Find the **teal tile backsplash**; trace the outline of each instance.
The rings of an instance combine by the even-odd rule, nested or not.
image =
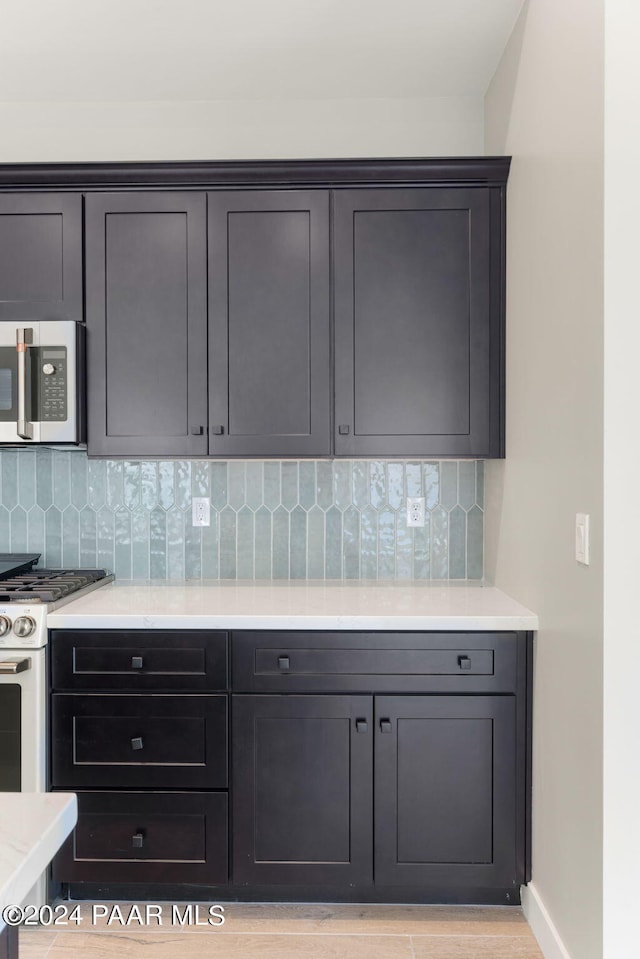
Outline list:
[[[41,551],[41,563],[51,566],[104,566],[123,579],[481,579],[483,575],[484,465],[482,461],[206,461],[121,461],[89,460],[84,452],[34,449],[0,451],[0,552]],[[425,528],[408,529],[405,520],[406,496],[425,496],[427,511]],[[191,527],[191,496],[211,497],[211,527]]]

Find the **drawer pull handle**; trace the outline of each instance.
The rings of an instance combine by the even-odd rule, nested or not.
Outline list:
[[[357,719],[355,724],[357,733],[364,733],[368,732],[368,723],[366,719]]]
[[[469,656],[459,655],[458,658],[458,665],[461,670],[471,670],[471,660]]]
[[[131,746],[132,750],[143,750],[143,741],[142,737],[135,737],[131,739]]]
[[[286,655],[279,655],[278,658],[278,668],[283,671],[286,671],[290,669],[290,657]]]
[[[143,848],[144,842],[144,832],[138,832],[132,836],[132,848]]]
[[[385,733],[387,734],[392,732],[392,724],[390,719],[385,718],[380,720],[380,729],[381,733]]]
[[[131,665],[132,669],[143,669],[143,658],[140,656],[132,656]]]

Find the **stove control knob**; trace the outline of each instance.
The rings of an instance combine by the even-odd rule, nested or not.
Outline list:
[[[25,638],[32,634],[36,628],[36,621],[30,616],[19,616],[14,623],[14,633],[20,638]]]
[[[7,635],[11,630],[11,622],[5,615],[0,615],[0,637]]]

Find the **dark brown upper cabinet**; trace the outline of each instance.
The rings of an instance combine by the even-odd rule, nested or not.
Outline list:
[[[207,390],[206,194],[197,192],[95,193],[86,197],[86,282],[88,349],[88,452],[95,455],[136,456],[199,456],[207,454]]]
[[[82,197],[78,194],[42,193],[0,193],[0,321],[39,320],[83,320],[82,275]]]
[[[208,194],[209,318],[209,452],[220,456],[322,456],[331,453],[330,408],[330,378],[329,191],[225,191]]]
[[[336,190],[334,196],[335,419],[335,455],[362,456],[503,456],[502,363],[502,278],[500,250],[500,195],[498,189],[438,186],[425,189]]]

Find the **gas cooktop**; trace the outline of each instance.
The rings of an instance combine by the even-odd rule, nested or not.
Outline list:
[[[0,603],[22,602],[27,603],[56,603],[64,597],[95,584],[102,585],[113,580],[113,576],[106,569],[51,569],[45,568],[33,569],[41,554],[0,554]]]

